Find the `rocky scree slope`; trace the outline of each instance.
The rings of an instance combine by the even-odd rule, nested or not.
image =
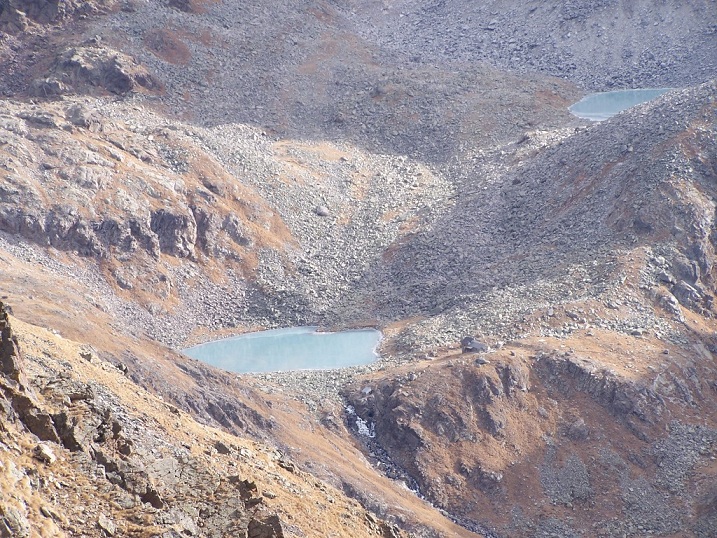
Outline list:
[[[626,2],[615,0],[526,1],[498,0],[483,2],[467,2],[460,0],[439,0],[428,2],[405,0],[387,4],[376,2],[363,9],[355,6],[350,16],[356,21],[361,36],[414,63],[474,62],[482,61],[520,73],[540,72],[571,80],[586,89],[597,90],[648,87],[684,87],[703,82],[712,77],[717,65],[717,13],[712,2],[699,0],[656,2],[645,0]]]
[[[694,88],[672,93],[659,100],[553,141],[528,158],[521,147],[540,137],[531,133],[521,142],[502,148],[503,169],[487,155],[479,153],[460,170],[454,205],[426,227],[405,236],[388,250],[380,263],[367,272],[359,295],[348,299],[343,320],[355,315],[353,305],[370,303],[385,323],[399,319],[426,318],[404,332],[408,349],[423,349],[458,341],[464,335],[481,332],[505,339],[532,329],[525,316],[552,303],[590,297],[619,301],[627,274],[621,257],[638,248],[653,249],[655,260],[645,270],[644,282],[635,283],[660,292],[660,300],[677,314],[680,307],[711,316],[714,312],[714,218],[717,147],[715,129],[716,86],[713,81]],[[644,319],[645,328],[656,322]]]
[[[21,37],[10,39],[2,68],[10,75],[0,83],[8,95],[28,94],[50,98],[77,93],[122,95],[131,89],[145,95],[163,111],[204,126],[245,123],[287,139],[344,141],[373,152],[420,156],[421,161],[440,162],[476,143],[516,136],[525,125],[557,125],[556,118],[570,121],[564,106],[579,94],[573,85],[537,74],[518,78],[482,63],[466,62],[455,65],[411,63],[358,34],[358,27],[341,6],[312,2],[300,7],[281,3],[268,6],[261,2],[220,2],[207,4],[201,13],[178,9],[176,3],[154,2],[121,3],[121,9],[62,29],[63,33],[49,29],[37,38]]]
[[[472,194],[475,177],[490,177],[492,185],[500,183],[494,161],[471,166],[474,145],[519,138],[530,147],[531,124],[547,128],[572,122],[563,108],[574,91],[557,81],[537,76],[526,82],[481,65],[466,73],[464,65],[443,69],[437,64],[409,63],[374,35],[358,32],[361,18],[378,7],[372,4],[363,10],[309,5],[303,12],[280,6],[270,12],[279,25],[262,24],[270,16],[264,5],[219,3],[198,11],[173,3],[129,4],[119,11],[71,27],[74,44],[67,43],[56,57],[43,53],[26,65],[7,56],[27,92],[56,80],[61,96],[83,91],[97,96],[109,93],[186,112],[187,118],[215,127],[204,131],[142,113],[112,112],[119,121],[130,120],[129,127],[90,119],[98,105],[89,100],[83,113],[57,109],[53,137],[42,136],[42,144],[65,141],[68,122],[91,132],[100,155],[83,168],[80,157],[46,156],[34,144],[31,184],[75,162],[79,179],[67,178],[90,192],[72,194],[66,207],[39,207],[38,199],[28,200],[29,214],[17,214],[17,203],[25,191],[16,191],[3,228],[34,241],[99,257],[110,278],[146,306],[150,315],[136,312],[152,335],[175,345],[189,336],[161,310],[179,303],[196,305],[200,324],[212,330],[241,324],[259,326],[335,320],[329,311],[341,296],[371,308],[349,310],[337,321],[374,322],[373,302],[361,289],[375,293],[387,286],[392,305],[378,308],[382,323],[454,310],[458,303],[480,309],[471,298],[493,285],[500,294],[513,271],[503,274],[498,261],[486,269],[491,253],[478,263],[464,252],[462,234],[440,230],[451,214],[472,213],[473,241],[491,245],[491,252],[506,252],[503,236],[518,223],[514,217],[494,232],[489,227],[508,213],[491,188],[480,201]],[[438,261],[419,260],[432,279],[416,284],[416,291],[428,285],[430,293],[394,293],[394,275],[386,275],[381,253],[400,254],[388,273],[400,273],[406,258],[401,237],[418,229],[432,229],[436,222],[446,248]],[[359,146],[412,155],[411,159],[362,154],[358,162],[348,162],[356,147],[323,147],[310,142],[308,151],[295,141],[282,148],[274,134],[354,140]],[[136,181],[132,187],[154,198],[153,203],[117,200],[98,192],[124,179],[125,164],[157,182],[149,190]],[[519,279],[549,288],[535,295],[558,294],[549,276],[541,281],[540,269],[523,268]],[[476,313],[463,320],[439,321],[441,333],[454,321],[456,333],[475,330]],[[612,13],[607,4],[593,13],[577,2],[569,21]],[[168,257],[209,262],[196,272],[194,266],[169,267]],[[325,55],[326,45],[344,39],[356,46]],[[439,162],[454,158],[448,170],[427,169],[420,161]],[[221,189],[238,179],[250,190],[229,194]],[[467,262],[482,276],[461,282]],[[221,167],[208,166],[217,180],[199,177],[208,159]],[[260,131],[226,125],[236,120],[262,126]],[[458,284],[465,293],[450,298],[444,290]],[[60,37],[49,30],[37,38],[56,43]],[[420,139],[429,144],[410,149],[403,142]],[[466,258],[450,271],[454,251]],[[189,153],[205,153],[189,169]],[[243,196],[257,203],[257,211],[238,200]],[[433,332],[426,339],[438,344],[447,341]],[[201,99],[192,98],[197,80],[202,88]],[[554,16],[542,8],[532,11],[536,17]],[[222,282],[201,283],[207,273]],[[306,192],[305,183],[325,186]],[[40,127],[42,113],[29,120]],[[474,203],[492,210],[471,211]],[[512,110],[515,117],[502,117],[503,110]],[[100,214],[88,215],[88,207],[98,208]],[[316,209],[332,215],[317,219]],[[117,261],[133,259],[135,268]],[[146,95],[161,85],[166,91]],[[699,14],[698,4],[685,9]],[[683,64],[697,74],[696,64]],[[162,82],[142,85],[153,77]]]
[[[196,325],[212,330],[228,327],[310,323],[387,323],[429,315],[418,339],[408,334],[405,342],[424,348],[457,339],[464,333],[485,330],[504,338],[524,330],[496,317],[492,305],[498,300],[515,318],[546,302],[579,293],[598,294],[617,279],[613,249],[620,244],[629,249],[634,237],[651,244],[668,224],[689,245],[663,257],[672,272],[671,293],[687,307],[709,309],[709,243],[709,189],[703,193],[698,216],[687,206],[672,218],[672,206],[655,212],[670,181],[689,178],[687,185],[710,185],[712,84],[665,97],[654,112],[635,111],[580,132],[564,131],[550,135],[536,130],[494,152],[478,152],[440,171],[406,159],[360,153],[354,147],[279,141],[248,127],[201,129],[158,117],[140,107],[107,106],[101,114],[94,100],[78,99],[50,106],[9,105],[2,120],[5,181],[1,228],[24,239],[93,258],[120,294],[144,305],[132,313],[137,325],[168,344],[182,344]],[[587,260],[604,276],[587,286],[582,273]],[[678,136],[687,137],[674,155],[645,158],[651,152],[661,155]],[[655,184],[655,177],[663,182],[649,200],[643,187]],[[545,210],[563,204],[562,214]],[[605,158],[616,165],[602,171]],[[171,259],[192,261],[178,267]],[[680,183],[671,197],[680,200]],[[663,214],[661,223],[648,221]],[[699,233],[690,228],[699,220]],[[192,305],[191,311],[174,306]],[[520,233],[528,226],[534,234]]]
[[[342,4],[310,2],[298,8],[280,3],[268,7],[260,2],[210,4],[201,15],[178,10],[158,2],[139,4],[97,21],[84,35],[102,37],[104,45],[130,54],[166,84],[167,92],[158,98],[175,112],[202,124],[248,123],[285,137],[347,141],[372,151],[408,155],[426,162],[442,162],[476,145],[516,138],[529,126],[555,127],[557,118],[568,122],[560,97],[569,91],[565,79],[589,89],[662,86],[684,87],[707,81],[715,71],[717,16],[710,2],[586,2],[518,2],[504,0],[480,3],[457,1],[422,3],[413,2]]]
[[[85,18],[91,15],[96,15],[106,10],[113,3],[102,0],[95,0],[88,2],[83,2],[71,0],[1,0],[0,5],[0,31],[7,34],[14,35],[53,23],[58,24],[77,17]]]
[[[112,372],[123,372],[130,387],[138,386],[150,391],[160,401],[167,402],[170,418],[175,416],[174,408],[202,423],[238,435],[223,442],[242,445],[240,439],[251,439],[269,447],[273,460],[281,459],[299,469],[359,500],[374,516],[400,525],[417,536],[472,536],[470,532],[446,520],[431,507],[368,466],[343,422],[343,407],[336,397],[336,386],[342,385],[351,372],[325,372],[321,380],[307,373],[293,376],[301,390],[295,391],[278,385],[273,377],[240,376],[213,368],[168,349],[147,338],[134,335],[135,325],[125,326],[112,309],[105,311],[98,307],[112,300],[111,291],[101,289],[102,277],[72,258],[64,261],[56,255],[50,257],[39,247],[22,243],[18,247],[0,237],[3,247],[4,278],[13,291],[15,313],[22,318],[32,318],[35,323],[52,328],[53,342],[64,342],[57,334],[79,341],[90,341],[98,360]],[[289,520],[305,513],[315,514],[313,501],[303,486],[292,490],[285,512]],[[186,431],[170,421],[169,430],[187,433],[182,442],[201,445],[205,435],[192,429]],[[97,370],[91,369],[84,378],[88,382],[108,383],[105,377],[97,378]],[[35,328],[13,321],[19,335],[29,334]],[[139,410],[151,414],[145,407],[155,400],[143,400],[136,403]],[[115,305],[129,320],[133,311],[121,305]],[[80,351],[62,349],[63,355],[73,359]],[[322,520],[319,524],[342,526],[341,521],[328,523]],[[20,339],[27,353],[29,338]],[[307,535],[325,536],[324,530]],[[316,391],[307,392],[308,387],[316,387]],[[227,461],[237,461],[232,454]]]
[[[557,126],[556,118],[568,121],[561,97],[576,90],[565,84],[566,79],[587,88],[664,86],[683,87],[707,81],[714,72],[716,14],[710,1],[666,2],[521,2],[501,0],[479,4],[452,0],[418,5],[412,2],[343,4],[311,2],[301,7],[280,3],[268,7],[261,2],[231,3],[154,2],[82,3],[102,15],[64,26],[61,31],[32,25],[25,33],[5,39],[7,49],[0,59],[6,75],[1,83],[6,94],[31,93],[43,98],[82,92],[124,94],[131,88],[150,95],[176,115],[206,125],[246,123],[285,137],[349,141],[368,150],[408,155],[438,163],[476,144],[513,138],[532,125]],[[9,2],[6,11],[36,12],[35,2]]]
[[[239,325],[254,326],[315,322],[380,256],[383,250],[412,227],[429,221],[441,210],[452,187],[443,176],[428,168],[402,158],[365,154],[349,146],[279,141],[248,127],[200,129],[159,117],[139,106],[128,110],[121,104],[101,106],[96,100],[79,98],[44,106],[9,102],[0,117],[0,153],[4,172],[0,208],[0,228],[14,238],[78,256],[86,265],[95,265],[111,286],[102,285],[97,297],[118,296],[143,306],[134,308],[128,324],[172,345],[182,343],[198,325],[211,330]],[[123,315],[112,299],[103,305]],[[176,305],[191,305],[191,311]]]
[[[495,536],[671,535],[709,536],[715,532],[712,483],[715,439],[714,296],[715,134],[716,86],[712,82],[668,96],[557,141],[524,163],[521,148],[531,137],[502,151],[518,165],[474,185],[451,210],[428,231],[409,236],[387,258],[385,272],[371,273],[376,287],[366,298],[408,318],[426,316],[397,338],[414,357],[420,348],[439,359],[365,377],[344,392],[357,418],[350,418],[378,467],[405,481],[468,528]],[[481,333],[497,351],[489,354],[451,355],[451,344],[467,333]],[[639,479],[615,479],[630,468]],[[531,503],[515,497],[531,490]],[[481,156],[478,165],[491,170]]]
[[[86,285],[89,293],[52,307],[23,297],[23,312],[63,323],[68,303],[118,331],[102,342],[116,362],[129,362],[129,375],[203,418],[251,435],[273,436],[268,402],[254,402],[262,413],[228,403],[231,395],[248,389],[230,376],[185,362],[176,387],[161,378],[176,357],[154,348],[152,363],[141,354],[121,354],[145,332],[175,346],[216,329],[300,323],[305,320],[387,326],[395,351],[413,359],[419,350],[436,355],[467,333],[484,333],[493,347],[520,334],[559,339],[517,358],[462,360],[431,369],[415,389],[420,401],[401,387],[406,381],[389,373],[378,388],[347,393],[366,424],[375,422],[377,462],[413,478],[410,483],[469,528],[511,535],[590,533],[572,509],[583,509],[602,535],[689,531],[708,537],[714,526],[709,482],[688,483],[692,489],[683,499],[669,489],[684,484],[684,477],[709,474],[714,425],[688,416],[692,406],[710,408],[710,355],[702,352],[657,376],[626,382],[627,364],[618,376],[601,370],[615,358],[613,339],[649,334],[658,355],[709,344],[683,331],[685,321],[710,334],[714,163],[714,83],[666,96],[658,103],[576,133],[564,107],[577,95],[575,87],[540,75],[526,79],[484,66],[421,60],[410,45],[386,46],[373,21],[357,34],[355,23],[372,12],[309,4],[298,12],[294,6],[220,3],[201,8],[190,3],[127,3],[121,12],[58,30],[32,27],[27,35],[3,36],[3,91],[34,95],[35,103],[4,101],[2,210],[4,261],[20,259],[34,270],[2,277],[50,297]],[[662,58],[683,58],[684,80],[701,81],[714,55],[699,59],[712,20],[708,11],[694,26],[700,29]],[[602,485],[631,470],[644,479],[620,481],[613,493],[626,506],[617,522],[591,505]],[[596,337],[605,344],[595,365],[554,351]],[[626,446],[611,445],[601,436],[596,451],[588,452],[579,444],[598,424]],[[431,400],[429,389],[445,379],[446,400]],[[543,492],[537,509],[514,492]],[[661,80],[652,61],[637,81]],[[655,434],[674,416],[675,438]],[[576,25],[593,11],[573,2]],[[565,58],[541,52],[549,72]],[[479,418],[462,416],[465,408],[451,401],[459,395]],[[184,122],[159,115],[163,106],[184,117]],[[634,35],[655,40],[654,23]],[[481,441],[492,457],[478,458],[473,449]],[[337,413],[321,419],[342,432]],[[203,392],[187,389],[186,377],[202,384]],[[517,43],[497,39],[500,55]],[[508,472],[510,462],[526,466],[523,473]],[[35,269],[54,287],[37,283]],[[266,394],[281,390],[260,382]]]
[[[0,390],[0,486],[0,536],[17,538],[39,536],[164,536],[241,536],[252,538],[335,535],[399,537],[398,530],[368,514],[357,503],[298,469],[275,450],[197,424],[185,413],[138,388],[114,366],[100,359],[90,346],[75,343],[8,317],[5,305],[0,303],[2,336]],[[321,505],[322,518],[308,517],[305,507]]]

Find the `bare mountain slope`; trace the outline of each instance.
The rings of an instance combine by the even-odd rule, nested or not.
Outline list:
[[[387,159],[397,180],[413,165],[419,188],[405,189],[417,217],[408,228],[393,223],[400,240],[371,244],[376,253],[364,276],[347,284],[366,296],[328,314],[348,322],[377,314],[389,337],[384,348],[408,359],[430,352],[440,360],[373,376],[344,393],[367,424],[375,424],[376,437],[370,449],[385,470],[407,481],[470,530],[514,536],[548,531],[567,536],[595,527],[605,535],[640,532],[639,526],[660,534],[686,529],[706,537],[715,523],[708,517],[711,492],[703,480],[677,498],[657,469],[661,457],[679,461],[671,472],[680,479],[705,474],[713,443],[712,277],[710,273],[714,172],[714,83],[667,95],[660,101],[585,130],[530,134],[519,142],[477,154],[472,166],[486,175],[434,173],[408,161]],[[78,126],[72,123],[76,103],[41,109],[18,105],[6,116],[8,173],[6,215],[20,206],[46,212],[45,201],[61,197],[75,205],[78,221],[88,209],[116,214],[121,205],[98,203],[122,186],[147,193],[147,235],[155,241],[132,243],[131,215],[146,199],[135,196],[127,214],[128,243],[103,243],[105,251],[77,253],[73,226],[57,226],[48,210],[34,236],[23,227],[4,237],[5,285],[17,302],[17,314],[94,345],[102,358],[127,367],[130,378],[188,412],[238,434],[278,444],[296,461],[407,528],[436,527],[426,516],[407,516],[416,500],[391,501],[391,487],[370,493],[379,476],[350,470],[361,456],[350,450],[341,410],[322,388],[289,404],[271,384],[216,372],[163,350],[140,336],[162,317],[168,342],[201,329],[196,322],[212,311],[224,323],[231,293],[181,307],[192,288],[207,289],[199,275],[223,277],[215,264],[231,262],[233,256],[204,251],[198,237],[152,226],[152,200],[163,195],[162,208],[181,207],[189,195],[229,204],[249,199],[273,201],[286,240],[273,243],[282,255],[319,238],[301,222],[323,222],[308,203],[303,217],[292,217],[269,183],[257,181],[257,171],[315,163],[316,156],[347,168],[359,153],[329,146],[272,143],[250,128],[237,131],[253,164],[245,185],[221,174],[221,144],[208,130],[180,131],[174,122],[147,130],[155,116],[139,110],[129,113],[110,107]],[[107,166],[106,184],[76,186],[41,179],[73,171],[64,160],[73,155],[72,142],[92,138],[83,166],[101,170],[103,156],[134,168],[134,185],[121,167]],[[167,286],[167,300],[155,311],[157,289],[140,282],[151,300],[145,303],[138,291],[101,271],[112,267],[190,275],[181,286]],[[526,336],[491,356],[456,357],[454,342],[467,333],[482,333],[495,348],[507,337]],[[219,231],[216,244],[235,245],[237,268],[271,227],[249,228],[249,249]],[[386,203],[370,189],[391,184],[377,181],[367,192],[354,185],[346,205]],[[616,484],[612,473],[631,466],[640,477],[640,498],[633,499],[634,482]],[[697,436],[684,447],[662,433],[668,423],[677,430],[696,427]],[[596,508],[605,494],[625,500],[618,519]],[[244,324],[264,323],[263,313],[245,304]],[[306,378],[293,375],[275,377],[284,384],[299,389]],[[280,285],[287,290],[305,277],[285,272]],[[262,291],[270,301],[277,282],[264,277]],[[186,153],[162,151],[162,140],[185,148]],[[482,276],[494,290],[486,294],[473,275]],[[486,264],[496,264],[501,279],[491,280]],[[41,189],[36,205],[21,197]],[[336,218],[332,233],[352,226]],[[438,185],[450,186],[455,194],[445,199]],[[356,225],[372,226],[376,238],[376,222],[357,219]],[[584,511],[579,521],[570,514],[576,505]],[[45,143],[54,134],[64,141],[56,146]],[[336,386],[345,382],[346,376],[332,374]],[[89,192],[98,202],[78,203]],[[322,451],[306,451],[321,438]],[[537,504],[525,503],[526,487]],[[429,287],[440,278],[450,286]],[[346,261],[332,254],[336,268]],[[309,443],[302,430],[315,431]]]
[[[345,536],[565,536],[713,536],[717,531],[714,479],[717,441],[714,243],[717,171],[714,2],[339,2],[312,0],[302,3],[168,1],[72,2],[0,1],[0,287],[16,318],[4,318],[0,388],[0,536]],[[185,345],[247,330],[300,324],[377,327],[384,331],[381,362],[340,371],[237,375],[213,369],[176,352]],[[633,85],[689,86],[598,125],[580,121],[566,110],[585,88]]]
[[[538,132],[503,150],[504,172],[495,172],[494,160],[480,156],[460,170],[454,205],[428,226],[408,235],[390,247],[381,263],[366,274],[365,292],[358,298],[351,297],[350,305],[371,304],[389,320],[426,317],[417,339],[430,346],[432,337],[441,332],[456,341],[465,332],[483,331],[508,337],[528,328],[510,323],[554,301],[589,297],[618,298],[625,270],[618,258],[635,248],[646,246],[662,257],[643,277],[647,286],[666,286],[682,305],[699,312],[711,312],[714,294],[713,241],[717,148],[715,144],[715,82],[667,95],[662,99],[567,136],[529,159],[523,146],[540,141]],[[356,307],[348,307],[351,317]]]
[[[2,376],[0,380],[0,489],[0,535],[6,537],[63,536],[105,536],[168,537],[191,536],[275,538],[283,536],[401,536],[398,530],[366,513],[357,502],[301,470],[270,446],[254,443],[196,423],[191,417],[136,386],[118,369],[98,357],[94,349],[8,317],[2,304]],[[314,510],[321,510],[321,518],[315,517]]]
[[[708,0],[669,1],[656,3],[648,0],[601,0],[535,1],[495,0],[483,2],[465,2],[461,0],[439,0],[424,2],[407,0],[390,3],[372,3],[373,9],[356,9],[358,19],[364,23],[360,34],[397,54],[405,55],[413,61],[430,63],[486,61],[498,66],[523,73],[539,71],[571,80],[586,88],[597,90],[630,87],[684,87],[704,81],[715,73],[717,14],[714,3]]]
[[[569,336],[521,339],[487,355],[445,353],[430,362],[415,363],[399,370],[365,377],[346,392],[350,402],[375,436],[366,443],[375,464],[406,481],[468,528],[479,529],[493,536],[713,536],[715,529],[715,446],[717,442],[715,390],[714,338],[686,330],[683,345],[668,344],[650,333],[640,338],[582,326]],[[581,311],[597,304],[577,302],[554,314],[562,321]]]

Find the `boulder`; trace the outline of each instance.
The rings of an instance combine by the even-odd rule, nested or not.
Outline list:
[[[6,306],[0,300],[0,375],[21,386],[25,385],[21,362],[22,358],[19,346],[11,328]]]
[[[48,77],[56,76],[62,80],[67,80],[78,90],[90,91],[95,88],[102,88],[111,93],[122,95],[142,89],[153,91],[158,90],[162,87],[157,80],[132,58],[115,50],[104,47],[71,47],[60,53]]]
[[[212,256],[218,254],[218,236],[221,225],[220,218],[209,208],[197,206],[192,206],[191,209],[196,225],[196,245],[205,253]]]
[[[679,303],[687,308],[694,310],[699,308],[702,302],[702,294],[701,294],[697,284],[692,285],[681,279],[672,289],[672,293]]]
[[[176,214],[164,209],[160,209],[151,213],[150,229],[157,235],[159,242],[159,247],[162,252],[181,258],[186,257],[192,257],[194,254],[194,249],[197,239],[197,226],[194,217],[191,213],[187,214]]]
[[[488,351],[487,345],[477,341],[474,337],[470,336],[465,336],[461,341],[461,347],[463,353],[479,353]]]
[[[101,132],[103,125],[102,120],[98,113],[82,105],[77,104],[70,107],[66,113],[66,119],[70,121],[74,126],[85,128],[93,132]]]
[[[116,526],[114,522],[109,518],[103,514],[100,514],[98,518],[98,524],[99,528],[103,530],[107,535],[112,536],[116,533]]]
[[[230,214],[225,217],[221,227],[238,246],[248,246],[252,243],[248,226],[237,216],[233,214]]]
[[[582,418],[578,418],[572,423],[568,427],[566,433],[569,438],[575,441],[583,441],[587,439],[589,435],[589,429],[585,422]]]
[[[31,529],[30,523],[24,515],[13,507],[6,506],[0,503],[0,538],[25,538],[30,536]]]
[[[328,217],[331,213],[327,206],[323,205],[318,205],[320,206],[315,207],[314,212],[317,216],[322,217]]]
[[[37,97],[46,98],[59,96],[68,93],[68,86],[56,77],[46,77],[33,80],[30,85],[29,92],[32,96]]]
[[[51,466],[57,459],[57,458],[52,450],[48,445],[44,443],[40,443],[34,448],[33,453],[33,457]]]
[[[279,519],[277,515],[271,515],[262,519],[252,518],[249,522],[247,530],[247,538],[283,538],[284,534]]]

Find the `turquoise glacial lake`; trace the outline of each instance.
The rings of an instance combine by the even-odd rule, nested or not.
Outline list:
[[[570,112],[578,117],[595,121],[601,121],[609,118],[622,111],[637,105],[651,100],[671,90],[673,88],[659,88],[657,89],[641,89],[625,90],[596,93],[588,95],[576,103],[569,107]]]
[[[316,327],[295,327],[246,334],[219,340],[184,349],[184,354],[216,367],[229,371],[240,373],[255,373],[300,370],[331,369],[368,364],[374,362],[378,357],[376,350],[382,334],[377,330],[367,329],[336,332],[317,332]]]

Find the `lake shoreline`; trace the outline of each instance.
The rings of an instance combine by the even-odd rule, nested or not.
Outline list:
[[[184,349],[182,353],[212,366],[236,373],[266,373],[311,370],[331,370],[374,363],[379,357],[378,348],[383,336],[381,332],[375,329],[356,329],[344,331],[320,331],[318,326],[300,326],[248,333],[211,341]]]

